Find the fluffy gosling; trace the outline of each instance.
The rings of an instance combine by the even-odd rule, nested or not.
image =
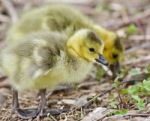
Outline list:
[[[98,63],[106,65],[108,64],[102,54],[103,54],[104,45],[100,38],[98,37],[96,33],[88,29],[81,29],[73,34],[70,38],[66,37],[66,34],[59,33],[53,32],[41,32],[33,33],[27,36],[22,40],[17,43],[12,44],[7,46],[1,53],[0,59],[1,67],[9,78],[11,83],[13,87],[13,107],[18,116],[25,119],[33,118],[40,115],[45,115],[48,113],[54,114],[58,114],[62,112],[53,111],[49,109],[46,109],[46,97],[45,99],[46,88],[55,88],[56,85],[63,83],[71,83],[80,81],[85,79],[85,78],[90,71],[92,67],[93,63]],[[38,90],[41,97],[40,103],[37,109],[20,109],[18,99],[18,91],[22,91],[25,90]]]

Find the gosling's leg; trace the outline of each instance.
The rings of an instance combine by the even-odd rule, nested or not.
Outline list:
[[[39,106],[40,113],[38,114],[41,116],[43,116],[46,108],[47,108],[46,95],[45,97],[46,93],[46,89],[43,89],[39,90],[40,101]]]
[[[40,113],[39,114],[41,117],[46,116],[49,114],[52,115],[58,115],[62,113],[68,112],[70,110],[66,109],[49,109],[48,110],[47,105],[46,101],[47,103],[46,98],[46,89],[41,89],[39,92],[40,98],[41,98],[39,106]]]
[[[19,117],[25,119],[29,119],[34,118],[39,114],[40,110],[36,109],[20,109],[18,98],[18,91],[13,89],[13,100],[12,105],[13,109]]]

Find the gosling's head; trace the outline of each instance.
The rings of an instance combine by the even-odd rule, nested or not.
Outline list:
[[[96,33],[91,30],[87,29],[82,29],[78,31],[68,40],[67,45],[68,51],[73,55],[80,58],[86,60],[84,61],[100,63],[106,65],[108,64],[106,60],[103,56],[103,53],[104,45],[102,41],[100,39],[96,34]]]
[[[105,57],[108,61],[110,65],[110,69],[115,73],[117,74],[120,70],[120,62],[123,60],[124,56],[123,46],[120,39],[116,36],[114,39],[108,39],[110,40],[106,41],[106,45],[108,45],[104,47],[104,55]]]
[[[105,46],[104,45],[104,50],[103,52],[104,56],[107,60],[109,63],[110,67],[113,72],[116,71],[117,73],[120,69],[120,62],[123,60],[124,56],[123,45],[119,36],[115,33],[107,30],[97,25],[93,26],[94,30],[103,41]]]

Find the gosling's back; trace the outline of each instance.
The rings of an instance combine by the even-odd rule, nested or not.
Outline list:
[[[83,15],[78,11],[75,10],[75,9],[68,6],[62,5],[48,5],[40,8],[35,9],[28,11],[22,15],[19,21],[15,24],[12,27],[8,33],[8,38],[5,40],[9,40],[9,42],[17,41],[17,42],[30,33],[40,31],[57,31],[65,33],[67,33],[67,35],[72,35],[75,31],[80,29],[83,28],[88,28],[88,26],[90,27],[91,22],[87,17]]]

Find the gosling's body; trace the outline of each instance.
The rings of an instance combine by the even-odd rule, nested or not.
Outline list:
[[[21,40],[16,43],[8,45],[5,49],[1,51],[0,57],[0,61],[1,67],[6,75],[10,78],[10,82],[13,87],[13,101],[12,103],[14,111],[18,114],[19,117],[26,119],[34,118],[41,115],[43,116],[49,114],[47,113],[54,114],[59,114],[65,110],[58,111],[46,109],[46,99],[45,95],[46,91],[46,88],[55,88],[56,85],[67,82],[71,83],[81,81],[86,78],[86,75],[90,72],[93,63],[108,64],[102,54],[103,53],[104,45],[102,41],[98,37],[96,33],[90,30],[86,29],[81,29],[73,34],[69,39],[65,34],[53,32],[38,32],[32,33],[27,36],[22,40]],[[18,91],[27,90],[33,90],[35,89],[39,90],[39,94],[41,98],[39,105],[37,109],[20,109],[18,98]]]
[[[64,83],[68,83],[77,82],[83,80],[87,75],[91,69],[92,65],[93,64],[81,58],[77,58],[71,55],[67,52],[66,47],[67,38],[65,35],[57,33],[52,32],[48,33],[49,32],[43,32],[45,33],[40,33],[32,34],[32,36],[27,37],[25,41],[23,40],[18,44],[13,45],[2,51],[1,62],[3,64],[1,64],[7,75],[10,77],[11,83],[15,89],[20,90],[33,89],[54,88],[57,84]]]
[[[108,64],[106,60],[103,56],[104,44],[100,37],[98,32],[91,29],[91,22],[87,18],[83,16],[78,12],[74,11],[74,9],[59,6],[57,7],[55,6],[53,7],[48,6],[27,12],[10,30],[7,37],[8,47],[1,52],[0,62],[2,67],[6,74],[10,79],[11,83],[15,89],[13,92],[13,105],[14,109],[19,117],[28,119],[44,113],[50,113],[45,110],[46,102],[45,94],[46,88],[55,88],[56,85],[62,83],[69,82],[69,83],[81,81],[85,79],[87,75],[90,71],[93,63],[100,63],[106,65]],[[28,89],[32,90],[34,89],[38,89],[40,93],[41,101],[37,109],[31,110],[24,110],[20,109],[18,99],[18,94],[17,90],[21,91]],[[70,17],[65,16],[67,13]],[[78,18],[75,20],[73,19]],[[55,113],[59,114],[58,112]]]

